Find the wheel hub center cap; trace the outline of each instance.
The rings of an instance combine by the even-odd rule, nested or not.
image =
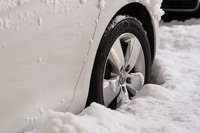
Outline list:
[[[125,72],[121,72],[119,82],[120,85],[123,85],[125,83],[126,79],[126,73]]]

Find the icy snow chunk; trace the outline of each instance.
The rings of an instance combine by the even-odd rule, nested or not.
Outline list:
[[[94,39],[90,39],[89,44],[92,45],[94,41],[92,40]]]
[[[111,24],[108,28],[109,31],[111,29],[114,28],[115,25],[122,20],[130,16],[124,15],[119,15],[114,19],[112,20]]]
[[[43,25],[43,21],[42,17],[39,17],[38,20],[38,26],[42,26]]]
[[[103,9],[106,3],[105,0],[97,0],[99,1],[97,7],[98,8],[101,10]]]
[[[69,11],[69,9],[68,4],[74,2],[74,0],[44,0],[40,1],[42,2],[44,6],[49,8],[53,14],[62,13],[68,13]]]
[[[98,24],[99,20],[97,19],[95,20],[96,26]]]
[[[37,64],[38,63],[42,62],[42,58],[40,56],[37,60]]]
[[[31,118],[26,118],[25,121],[32,124],[33,123],[37,121],[39,119],[36,117],[29,117]]]
[[[2,46],[2,48],[6,48],[7,46],[7,44],[5,42]]]
[[[80,4],[85,4],[87,1],[88,0],[80,0]]]
[[[81,22],[79,22],[79,27],[82,27],[83,25],[83,23]]]
[[[40,115],[44,115],[45,113],[45,109],[44,111],[43,107],[40,107],[39,111]]]
[[[0,29],[3,29],[1,30],[6,29],[10,29],[14,28],[14,23],[11,19],[7,18],[0,18]]]
[[[82,35],[80,31],[78,34],[78,37],[81,37]]]

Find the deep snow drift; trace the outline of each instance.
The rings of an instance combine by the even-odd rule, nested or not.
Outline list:
[[[200,61],[199,63],[200,56],[200,20],[192,20],[185,22],[172,22],[168,24],[161,22],[160,33],[161,43],[157,52],[157,57],[152,69],[152,82],[159,85],[150,84],[143,87],[143,88],[131,102],[115,111],[106,108],[98,104],[94,103],[77,116],[70,113],[62,113],[50,111],[45,114],[41,123],[34,133],[123,133],[195,133],[199,133],[200,129]]]

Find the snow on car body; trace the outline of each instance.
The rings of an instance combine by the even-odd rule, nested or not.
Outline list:
[[[103,34],[109,23],[116,14],[131,15],[140,21],[146,31],[152,54],[152,61],[155,56],[156,46],[158,43],[157,28],[161,13],[163,12],[159,10],[161,1],[129,0],[103,1],[105,0],[15,0],[9,1],[3,0],[0,4],[0,43],[2,47],[0,49],[0,110],[1,119],[0,126],[2,132],[7,133],[21,133],[29,130],[33,128],[45,110],[68,111],[77,113],[84,109],[88,95],[92,70],[97,50]]]

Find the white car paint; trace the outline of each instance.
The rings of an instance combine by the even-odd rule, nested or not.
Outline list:
[[[0,115],[1,119],[0,124],[1,133],[21,133],[28,130],[33,127],[35,123],[39,120],[43,112],[50,109],[58,111],[68,111],[76,113],[80,112],[84,107],[86,102],[92,69],[93,64],[98,46],[101,38],[111,18],[115,15],[117,11],[127,4],[133,2],[132,0],[115,0],[111,1],[97,0],[30,0],[16,4],[4,9],[0,10],[0,46],[1,44],[0,53]],[[157,34],[158,20],[157,16],[150,6],[151,4],[145,3],[145,1],[137,0],[148,7],[152,14],[152,22],[155,32],[155,46],[158,42]]]

